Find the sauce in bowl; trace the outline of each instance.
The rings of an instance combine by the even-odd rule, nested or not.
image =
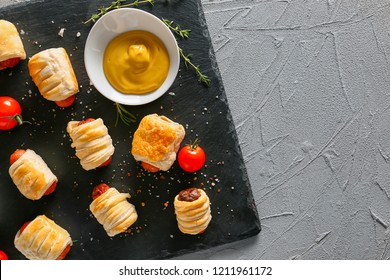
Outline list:
[[[125,94],[144,94],[149,93],[159,88],[166,78],[168,73],[170,64],[169,55],[165,46],[157,36],[149,32],[140,30],[135,30],[123,33],[116,37],[110,42],[105,50],[103,60],[103,70],[106,77],[110,84],[118,91]]]

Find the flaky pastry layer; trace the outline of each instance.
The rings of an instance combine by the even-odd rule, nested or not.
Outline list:
[[[0,62],[5,61],[12,58],[19,58],[22,60],[26,59],[26,55],[22,41],[16,28],[14,24],[8,21],[4,20],[0,20]],[[0,71],[5,68],[0,67]]]
[[[131,153],[137,161],[145,162],[158,168],[164,171],[168,170],[172,165],[176,159],[176,154],[185,135],[185,131],[183,126],[171,120],[164,116],[160,116],[156,114],[151,114],[144,117],[141,121],[138,128],[134,134]]]
[[[29,223],[22,233],[18,231],[14,240],[15,247],[27,258],[31,260],[54,260],[58,258],[68,245],[72,245],[72,241],[68,232],[53,221],[44,215],[39,215],[34,220]]]
[[[202,189],[197,189],[200,193],[200,197],[196,200],[190,202],[184,201],[179,200],[179,195],[175,196],[174,203],[175,213],[179,228],[182,233],[195,235],[203,232],[208,226],[212,218],[211,214],[209,197],[207,195]]]
[[[133,205],[127,201],[127,198],[130,198],[130,194],[126,193],[121,193],[116,189],[111,187],[106,191],[95,199],[93,201],[90,205],[90,210],[100,224],[102,224],[104,228],[109,236],[114,236],[125,231],[137,220],[138,216],[134,205]]]
[[[42,51],[32,56],[28,63],[29,74],[37,87],[38,87],[39,91],[44,98],[51,101],[62,101],[79,92],[78,83],[68,55],[64,48],[50,48]]]
[[[79,121],[70,121],[67,126],[67,130],[73,142],[72,141],[71,147],[76,149],[76,155],[80,160],[80,164],[85,170],[89,170],[97,168],[111,157],[115,150],[113,145],[111,136],[108,134],[108,130],[101,118],[99,118],[93,121],[78,126]]]
[[[9,174],[20,192],[27,198],[32,200],[36,200],[40,199],[53,183],[58,181],[57,177],[53,173],[41,157],[32,150],[27,149],[25,153],[9,167]]]

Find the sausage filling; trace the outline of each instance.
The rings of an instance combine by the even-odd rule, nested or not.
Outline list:
[[[190,188],[180,191],[178,199],[179,200],[181,201],[192,202],[196,200],[200,197],[201,193],[199,192],[197,188]]]

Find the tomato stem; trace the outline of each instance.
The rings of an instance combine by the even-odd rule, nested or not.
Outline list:
[[[17,121],[18,124],[21,125],[25,123],[31,124],[31,122],[23,120],[22,116],[18,114],[16,114],[12,116],[4,116],[0,118],[7,118],[9,119],[9,123],[13,120]]]
[[[195,149],[199,146],[200,142],[201,141],[197,138],[193,141],[195,142],[190,141],[189,147],[190,145],[190,150],[194,150]]]
[[[19,123],[17,124],[22,125],[24,122],[21,115],[17,114],[13,116],[13,120],[14,119]]]

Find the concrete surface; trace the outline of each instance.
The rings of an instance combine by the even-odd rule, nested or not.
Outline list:
[[[181,259],[389,259],[390,213],[390,78],[389,74],[390,44],[390,4],[386,1],[320,0],[202,0],[203,7],[249,175],[262,224],[262,231],[258,236],[244,241],[185,256]],[[1,0],[0,7],[24,0]]]

